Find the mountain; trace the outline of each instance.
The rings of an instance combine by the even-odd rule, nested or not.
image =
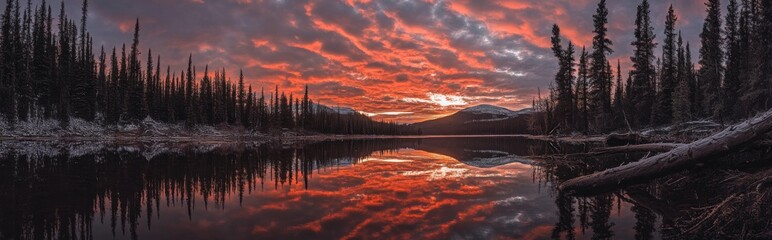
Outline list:
[[[513,111],[506,108],[485,104],[464,109],[448,116],[432,120],[411,124],[413,126],[421,130],[423,135],[461,135],[494,134],[525,134],[530,133],[528,129],[528,118],[535,113],[530,108],[517,111]]]
[[[333,107],[332,106],[331,111],[336,112],[339,114],[346,115],[352,115],[359,112],[353,109],[354,108],[344,107]]]
[[[332,107],[316,103],[315,102],[312,106],[312,110],[316,111],[321,108],[323,111],[331,113],[336,113],[344,115],[353,115],[356,113],[360,113],[352,108],[346,107]]]

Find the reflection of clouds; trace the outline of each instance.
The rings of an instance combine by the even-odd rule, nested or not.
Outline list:
[[[412,160],[399,159],[395,158],[381,158],[369,157],[360,161],[360,163],[369,162],[382,162],[397,163],[401,163],[412,162]]]
[[[264,191],[257,190],[245,195],[243,204],[239,206],[238,197],[228,196],[225,200],[227,207],[223,210],[193,209],[193,222],[198,223],[195,228],[178,223],[189,221],[184,208],[164,208],[161,220],[152,227],[163,231],[142,232],[140,236],[150,238],[171,238],[162,232],[180,232],[180,237],[195,238],[215,238],[226,235],[230,238],[255,239],[375,239],[392,238],[415,239],[539,239],[548,237],[551,232],[543,230],[544,226],[551,226],[557,221],[554,201],[549,194],[541,192],[538,184],[533,183],[530,165],[510,164],[498,167],[483,169],[467,166],[450,157],[417,150],[405,149],[371,156],[359,164],[329,169],[316,169],[307,186],[303,184],[284,185],[275,191],[270,183]]]
[[[527,201],[528,200],[526,197],[522,196],[515,196],[502,200],[496,201],[494,202],[496,205],[507,206],[511,205],[512,203],[519,202]]]
[[[507,170],[473,168],[459,163],[450,157],[414,150],[401,150],[394,153],[387,153],[370,157],[364,163],[318,175],[308,184],[312,187],[307,191],[292,191],[287,194],[289,210],[277,216],[288,216],[309,203],[302,202],[305,197],[293,198],[292,195],[313,195],[314,208],[326,209],[322,215],[311,215],[304,211],[307,221],[292,225],[277,224],[288,229],[274,228],[269,236],[292,236],[296,237],[313,236],[317,238],[381,238],[399,236],[405,237],[446,238],[454,236],[465,238],[494,237],[507,232],[501,230],[508,228],[518,228],[521,223],[532,221],[525,212],[500,209],[495,201],[507,201],[514,189],[534,186],[527,184],[517,184],[527,179],[515,179],[518,175],[503,172],[530,171],[528,166],[509,166]],[[320,187],[321,186],[342,184],[346,187]],[[352,186],[350,179],[364,180]],[[337,189],[332,192],[322,191],[316,186],[326,189]],[[502,186],[510,191],[501,191]],[[501,222],[495,219],[508,219]]]
[[[451,168],[444,166],[439,169],[430,170],[422,171],[408,171],[401,173],[405,176],[417,176],[428,175],[427,180],[430,181],[443,179],[458,178],[464,177],[464,173],[466,173],[469,169],[461,168]]]

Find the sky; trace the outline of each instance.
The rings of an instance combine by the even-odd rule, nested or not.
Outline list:
[[[131,42],[134,22],[140,18],[140,48],[161,55],[162,66],[169,65],[178,72],[184,69],[189,53],[199,68],[226,69],[233,81],[237,80],[239,68],[244,71],[246,81],[256,92],[263,88],[270,92],[277,84],[281,90],[300,95],[305,85],[309,86],[311,99],[329,106],[351,107],[377,119],[409,123],[444,116],[464,108],[480,104],[494,104],[515,110],[530,107],[540,88],[544,97],[557,69],[557,63],[548,47],[552,24],[559,24],[566,39],[579,46],[591,47],[592,17],[598,1],[589,0],[288,0],[91,0],[89,4],[88,29],[92,33],[96,50],[101,45],[107,49]],[[699,35],[705,13],[704,0],[650,0],[657,41],[662,40],[667,7],[672,3],[678,16],[677,29],[683,32],[684,40],[692,43],[693,58],[697,58]],[[624,74],[629,67],[636,7],[641,1],[614,0],[607,3],[610,12],[609,29],[614,51],[608,58],[615,62],[620,59]],[[64,0],[69,16],[80,20],[80,0]],[[58,2],[53,9],[58,13]]]

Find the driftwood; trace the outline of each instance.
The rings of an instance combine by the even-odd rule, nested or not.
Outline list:
[[[571,193],[605,191],[612,188],[628,186],[681,170],[701,162],[707,161],[714,157],[728,152],[763,136],[772,129],[772,109],[753,118],[728,128],[709,137],[684,145],[679,146],[668,152],[643,159],[639,161],[587,175],[568,180],[560,185],[560,189]]]

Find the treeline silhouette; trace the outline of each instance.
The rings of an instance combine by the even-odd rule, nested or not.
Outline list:
[[[239,74],[237,82],[231,81],[224,69],[212,71],[206,66],[202,75],[193,64],[191,53],[186,71],[173,72],[170,67],[162,68],[160,55],[155,56],[148,48],[146,63],[141,63],[139,38],[140,24],[137,18],[132,44],[127,48],[125,44],[118,49],[106,50],[102,46],[96,59],[91,35],[86,29],[88,2],[83,0],[80,26],[65,14],[63,1],[58,15],[58,23],[54,23],[52,7],[43,0],[40,6],[33,7],[29,0],[23,10],[18,0],[7,0],[0,28],[0,116],[13,125],[19,121],[28,121],[36,119],[58,119],[64,127],[68,125],[72,117],[109,124],[141,121],[149,117],[155,120],[170,123],[183,123],[189,127],[199,124],[211,125],[228,124],[266,132],[272,129],[293,129],[335,134],[417,134],[416,130],[404,125],[373,120],[359,113],[343,114],[313,102],[309,97],[307,85],[302,97],[280,92],[278,86],[267,96],[262,89],[258,95],[250,86],[245,86],[243,72]]]
[[[590,51],[583,47],[580,51],[571,41],[564,47],[562,43],[559,26],[553,25],[552,49],[559,63],[559,68],[547,99],[537,99],[534,104],[538,109],[548,113],[541,119],[544,132],[556,129],[561,131],[604,132],[622,129],[672,124],[707,118],[721,122],[742,119],[771,107],[772,93],[772,37],[772,2],[761,0],[730,0],[727,9],[727,13],[722,20],[720,0],[707,0],[707,13],[700,39],[700,44],[698,68],[691,62],[692,56],[689,42],[682,39],[681,34],[676,28],[677,17],[671,4],[666,18],[661,56],[656,57],[654,51],[657,46],[648,0],[644,0],[638,5],[634,33],[632,67],[624,81],[620,63],[616,62],[616,73],[606,55],[613,52],[607,28],[609,14],[605,0],[601,0],[593,17],[594,35]],[[579,50],[578,64],[574,57]]]
[[[204,151],[193,147],[177,151],[163,152],[148,159],[141,152],[135,151],[101,149],[97,152],[83,155],[71,153],[66,149],[62,149],[60,155],[52,156],[9,152],[0,156],[0,200],[0,237],[14,239],[93,239],[93,223],[109,223],[112,233],[137,239],[137,229],[143,224],[150,228],[155,220],[160,218],[160,210],[172,207],[187,209],[189,219],[197,207],[225,209],[225,199],[238,197],[240,204],[244,196],[256,191],[272,191],[283,186],[301,185],[308,189],[308,181],[316,171],[357,163],[362,159],[376,152],[384,152],[411,146],[416,140],[392,140],[360,140],[341,142],[325,142],[290,148],[268,144],[256,146],[226,146]]]

